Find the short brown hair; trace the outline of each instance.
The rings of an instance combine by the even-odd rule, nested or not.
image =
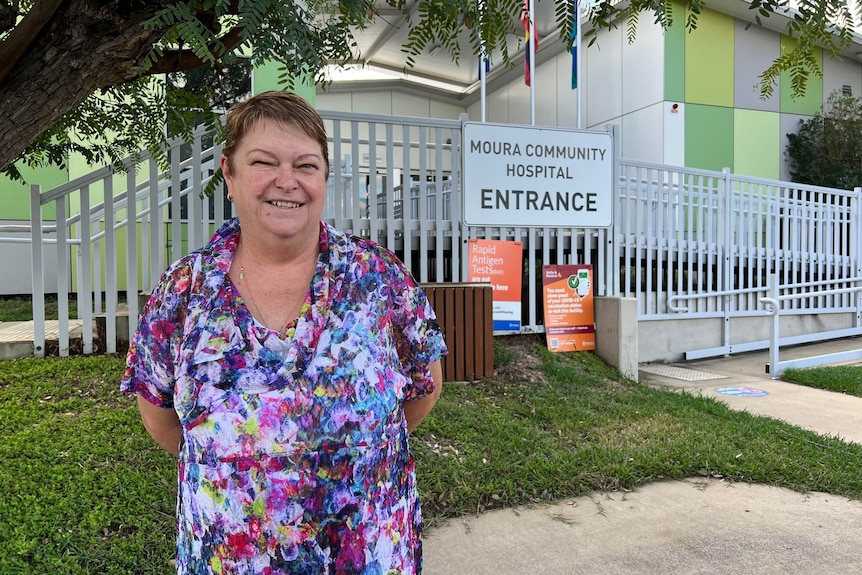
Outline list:
[[[234,105],[228,110],[226,126],[226,138],[223,153],[229,161],[243,137],[257,123],[265,119],[273,120],[282,125],[291,125],[297,127],[320,144],[328,175],[330,165],[329,161],[327,140],[324,123],[317,111],[301,97],[294,93],[285,91],[266,91]]]

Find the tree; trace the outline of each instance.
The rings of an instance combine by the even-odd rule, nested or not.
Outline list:
[[[236,62],[238,48],[250,53],[254,64],[271,58],[283,64],[286,84],[303,75],[322,83],[324,66],[361,60],[352,33],[367,24],[383,6],[405,12],[410,30],[405,48],[407,68],[427,46],[439,44],[458,60],[464,38],[473,54],[500,50],[504,64],[511,65],[507,41],[512,34],[520,35],[521,0],[193,0],[0,0],[0,172],[20,178],[14,163],[20,159],[32,165],[62,164],[71,152],[79,152],[90,161],[117,160],[144,147],[160,155],[165,118],[174,123],[173,133],[187,133],[189,122],[199,117],[217,129],[217,118],[207,111],[216,95],[159,89],[152,80],[156,75],[182,72],[201,67],[223,70]],[[822,45],[833,55],[849,44],[854,23],[846,0],[824,0],[818,3],[801,3],[787,30],[799,40],[796,49],[781,55],[762,77],[762,93],[770,94],[780,70],[791,70],[794,91],[803,91],[808,75],[821,73],[814,57],[815,46]],[[628,3],[602,0],[588,11],[596,29],[615,26],[622,16],[628,16],[628,37],[633,41],[639,14],[647,11],[664,27],[673,24],[674,3],[663,0],[632,0]],[[554,0],[560,40],[569,42],[575,0]],[[754,22],[786,9],[788,0],[753,0]],[[694,30],[705,0],[681,0],[687,29]],[[113,135],[110,143],[98,143],[105,131]]]
[[[790,166],[792,179],[796,182],[843,189],[851,189],[862,185],[862,97],[856,97],[836,90],[829,96],[822,113],[807,120],[801,120],[799,131],[794,134],[788,134],[789,142],[786,151]]]

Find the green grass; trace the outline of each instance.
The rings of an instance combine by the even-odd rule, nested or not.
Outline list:
[[[862,366],[852,365],[840,365],[836,366],[828,366],[804,369],[791,368],[786,370],[782,375],[783,380],[793,383],[855,396],[862,397]]]
[[[2,296],[0,299],[0,322],[23,321],[28,321],[33,319],[32,306],[32,301],[30,297],[10,296]],[[46,296],[45,307],[46,319],[57,319],[58,317],[56,296]],[[73,319],[77,319],[77,302],[71,298],[69,305],[69,317]]]
[[[712,476],[862,498],[862,447],[796,428],[783,422],[731,410],[718,401],[677,392],[655,390],[624,379],[590,353],[550,354],[538,336],[500,338],[495,346],[498,372],[495,378],[473,383],[446,383],[441,401],[412,438],[426,523],[498,507],[554,501],[600,489],[630,489],[654,480],[698,476]],[[133,400],[116,391],[122,367],[122,358],[101,356],[0,362],[0,517],[0,572],[4,574],[167,574],[174,543],[175,463],[150,440],[142,426]]]
[[[23,321],[28,321],[33,319],[32,307],[32,300],[30,296],[0,296],[0,322]],[[58,319],[58,309],[57,296],[49,293],[45,298],[45,317],[49,320],[54,320]],[[70,319],[78,319],[77,301],[74,295],[68,299],[69,315]],[[119,303],[126,303],[126,298],[125,292],[120,292],[117,298]],[[104,308],[104,293],[102,307]]]

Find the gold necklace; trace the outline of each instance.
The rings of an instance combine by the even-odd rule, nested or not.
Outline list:
[[[244,266],[239,264],[238,285],[241,281],[244,289],[240,295],[245,301],[249,312],[252,317],[256,317],[261,324],[270,329],[272,329],[263,314],[264,310],[258,305],[252,294],[252,289],[249,284],[244,281],[245,277]],[[306,293],[300,292],[298,301],[294,298],[286,307],[295,310],[297,302],[299,305],[296,316],[290,315],[284,318],[284,322],[277,322],[278,329],[273,330],[278,332],[282,337],[290,331],[288,327],[288,322],[291,318],[298,319],[305,304]],[[239,241],[235,253],[235,260],[239,254],[242,245]],[[252,304],[250,308],[248,304]]]
[[[252,314],[249,308],[249,313],[253,316],[258,315],[261,323],[266,326],[266,321],[263,317],[263,311],[257,304],[252,295],[250,286],[246,284],[242,293],[241,292],[241,297],[247,301],[258,314]],[[244,282],[244,266],[240,264],[238,280],[240,282]],[[276,331],[283,335],[285,331],[285,326],[282,327]],[[238,255],[239,251],[239,246],[238,244],[236,252]]]
[[[251,316],[257,318],[262,325],[280,334],[283,338],[289,331],[287,318],[283,321],[276,322],[277,328],[270,327],[270,324],[264,316],[264,311],[257,303],[252,294],[252,289],[249,284],[244,282],[244,266],[240,265],[238,280],[243,283],[244,288],[240,296],[245,300],[248,311]],[[303,304],[299,304],[301,309]]]

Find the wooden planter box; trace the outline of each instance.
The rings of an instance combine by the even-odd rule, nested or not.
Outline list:
[[[466,381],[493,376],[493,322],[492,311],[493,289],[490,283],[428,283],[421,286],[425,292],[436,314],[450,352],[442,360],[444,381]]]

